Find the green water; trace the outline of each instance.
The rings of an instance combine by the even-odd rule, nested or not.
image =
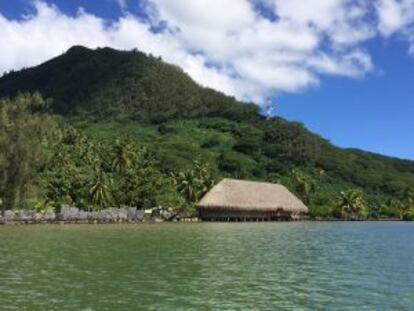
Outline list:
[[[380,223],[225,223],[134,225],[0,226],[0,310],[293,310],[414,310],[414,223]]]

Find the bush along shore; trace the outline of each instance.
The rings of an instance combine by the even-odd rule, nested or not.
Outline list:
[[[122,223],[146,223],[170,221],[199,221],[195,214],[187,213],[179,213],[175,212],[170,208],[162,208],[160,207],[144,210],[133,207],[109,208],[96,211],[87,211],[66,205],[62,205],[58,211],[50,209],[40,212],[31,209],[7,210],[2,217],[0,214],[0,224],[89,224]]]

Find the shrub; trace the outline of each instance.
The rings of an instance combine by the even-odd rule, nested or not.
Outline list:
[[[158,126],[158,132],[162,135],[175,133],[177,132],[175,128],[172,126],[167,125],[164,123]]]

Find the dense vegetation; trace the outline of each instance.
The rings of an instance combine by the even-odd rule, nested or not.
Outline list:
[[[10,149],[11,131],[0,136],[0,162],[7,168],[7,152],[28,146],[27,140],[40,139],[46,143],[35,146],[42,149],[30,156],[23,152],[21,156],[26,168],[30,167],[33,178],[24,178],[27,191],[17,192],[13,206],[57,206],[61,203],[75,204],[84,208],[98,208],[111,205],[133,205],[141,208],[158,205],[172,206],[181,209],[193,209],[196,201],[216,181],[225,176],[284,183],[311,207],[311,216],[335,216],[349,218],[369,217],[373,218],[384,217],[413,218],[414,162],[386,157],[357,150],[340,149],[307,130],[302,124],[278,118],[266,120],[259,114],[255,105],[238,102],[233,98],[197,85],[177,67],[165,64],[159,59],[137,52],[121,52],[106,48],[94,50],[76,46],[63,55],[36,67],[7,74],[0,79],[0,96],[13,98],[20,92],[39,92],[45,98],[52,98],[50,109],[61,116],[51,117],[43,110],[24,109],[26,116],[17,118],[10,108],[12,100],[3,100],[0,104],[3,119],[16,119],[15,124],[37,117],[42,113],[42,117],[55,120],[48,125],[53,129],[53,141],[42,134],[30,136],[22,133],[26,140],[15,140],[21,147]],[[34,102],[43,102],[38,95],[20,95],[12,103],[27,102],[29,107]],[[4,206],[9,207],[6,186],[0,193]],[[44,160],[35,162],[31,157],[36,156]],[[0,185],[5,185],[4,173]]]
[[[40,96],[36,95],[29,98],[22,96],[17,97],[14,101],[6,100],[0,100],[0,203],[3,211],[18,206],[24,205],[24,198],[32,196],[31,187],[36,179],[38,172],[48,163],[45,149],[52,145],[53,134],[56,124],[53,118],[46,113],[47,106]]]
[[[257,107],[252,104],[245,104],[237,102],[234,98],[229,97],[210,89],[201,88],[185,74],[179,67],[163,63],[160,59],[147,56],[139,51],[129,52],[121,52],[106,48],[95,51],[82,47],[77,46],[72,48],[65,54],[36,67],[17,72],[12,72],[4,76],[0,82],[0,95],[12,96],[20,92],[27,92],[32,93],[38,91],[46,98],[53,98],[54,102],[52,107],[54,111],[65,115],[74,114],[82,114],[93,118],[100,119],[107,117],[127,118],[132,120],[144,122],[160,122],[179,117],[222,116],[237,120],[255,116]]]

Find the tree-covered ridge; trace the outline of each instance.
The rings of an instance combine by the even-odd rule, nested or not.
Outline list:
[[[91,50],[76,46],[65,54],[39,66],[0,77],[0,96],[12,96],[20,92],[38,90],[45,96],[53,99],[52,110],[60,114],[59,140],[46,147],[47,153],[52,158],[38,175],[38,180],[30,187],[37,190],[36,200],[53,204],[70,203],[86,208],[113,205],[135,205],[142,208],[152,205],[165,204],[187,209],[192,207],[201,194],[215,181],[228,177],[279,182],[287,186],[309,205],[312,216],[336,216],[355,218],[356,211],[367,217],[407,217],[410,211],[414,186],[414,162],[386,157],[358,150],[339,148],[309,131],[300,123],[287,121],[281,118],[263,119],[255,106],[239,102],[216,91],[198,86],[176,66],[165,64],[159,59],[137,52],[121,52],[110,49]],[[18,102],[25,98],[31,103],[31,97],[20,96],[13,100]],[[11,100],[2,100],[10,104]]]
[[[180,171],[191,168],[195,159],[203,163],[207,163],[218,179],[228,177],[279,182],[287,186],[310,206],[312,215],[339,216],[345,215],[337,211],[341,192],[354,190],[358,193],[362,192],[368,208],[363,212],[372,215],[378,215],[378,209],[382,216],[399,217],[399,211],[388,204],[392,198],[401,201],[407,200],[404,192],[408,189],[414,189],[413,175],[394,167],[396,160],[383,161],[383,157],[355,150],[351,151],[337,148],[317,136],[310,133],[301,124],[288,122],[279,118],[264,122],[238,122],[221,118],[200,118],[188,120],[173,120],[156,125],[148,124],[138,124],[131,122],[86,122],[82,120],[72,120],[73,124],[88,136],[97,141],[104,139],[115,140],[122,137],[138,141],[156,156],[158,169],[165,174],[176,170]]]
[[[126,52],[106,48],[91,50],[84,47],[75,46],[62,55],[36,67],[6,74],[0,80],[0,96],[14,96],[19,92],[39,92],[46,98],[53,98],[52,108],[56,112],[64,115],[75,114],[82,114],[99,118],[120,118],[124,117],[143,122],[158,122],[179,117],[189,118],[203,116],[224,116],[232,119],[247,118],[257,115],[257,107],[252,104],[244,104],[211,89],[201,87],[197,84],[177,66],[166,64],[161,59],[146,55],[138,51]]]

